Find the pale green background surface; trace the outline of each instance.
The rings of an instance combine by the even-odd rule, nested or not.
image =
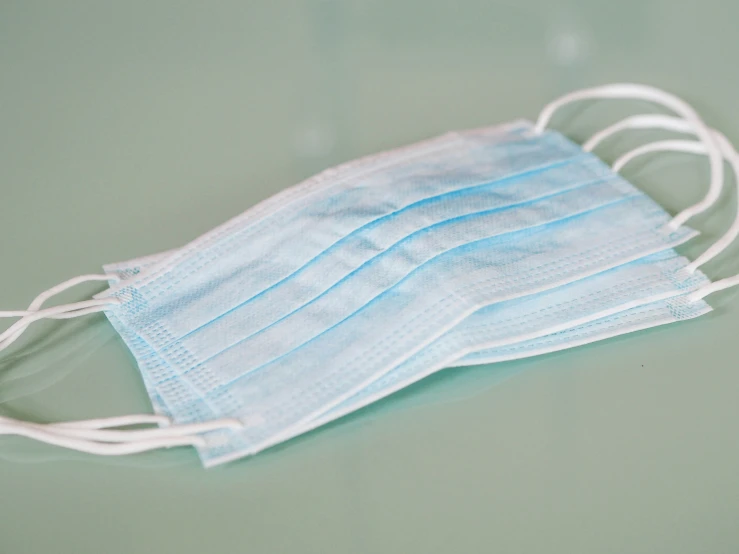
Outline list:
[[[621,80],[652,83],[683,96],[732,139],[739,140],[738,4],[730,1],[625,0],[621,2],[340,0],[292,2],[0,2],[0,308],[21,309],[40,291],[74,275],[98,271],[102,264],[176,247],[270,195],[329,165],[450,130],[534,117],[547,100],[577,87]],[[739,553],[739,291],[725,291],[709,298],[716,311],[700,319],[525,361],[443,372],[366,410],[253,458],[205,471],[189,448],[112,460],[98,458],[0,436],[0,553],[107,553],[162,552],[434,553],[439,552],[572,553]],[[71,323],[38,325],[25,341],[0,356],[0,414],[45,421],[145,412],[151,408],[130,354],[101,315]],[[702,159],[674,154],[633,165],[625,174],[674,213],[698,199],[707,189],[707,163]],[[599,104],[558,119],[559,128],[579,141],[605,123],[648,106],[639,103]],[[693,222],[705,234],[683,251],[693,257],[724,231],[735,212],[733,189],[716,212]],[[705,268],[713,279],[739,272],[739,245]],[[602,149],[608,161],[649,137],[636,134]],[[68,300],[85,298],[97,288],[67,294]]]

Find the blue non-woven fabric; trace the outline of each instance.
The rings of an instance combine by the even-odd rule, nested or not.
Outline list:
[[[428,273],[438,266],[440,283],[451,265],[445,261],[455,255],[455,249],[479,241],[503,236],[577,215],[627,198],[634,193],[633,189],[623,187],[619,181],[597,181],[564,192],[500,209],[487,209],[486,200],[478,197],[464,215],[451,218],[406,235],[391,246],[378,251],[366,245],[353,250],[375,254],[362,263],[351,258],[351,252],[321,255],[332,260],[305,277],[302,273],[257,296],[255,300],[231,310],[212,322],[156,350],[178,374],[183,375],[193,370],[208,371],[218,379],[233,379],[232,368],[243,374],[276,359],[313,339],[329,328],[342,322],[400,282],[419,267],[426,266]],[[341,278],[327,277],[332,271],[331,262]],[[411,313],[407,311],[397,317],[412,317]],[[154,381],[161,381],[163,376],[153,375]],[[487,197],[495,199],[495,194],[491,193]],[[298,298],[308,300],[295,303]],[[241,361],[234,365],[234,358]]]
[[[182,423],[223,417],[239,417],[246,425],[240,433],[216,433],[201,454],[208,464],[261,450],[294,434],[416,356],[433,350],[435,343],[481,309],[521,300],[539,301],[538,296],[676,246],[695,235],[690,229],[667,230],[668,213],[596,159],[554,133],[530,137],[514,125],[503,131],[476,131],[465,135],[466,147],[445,159],[443,172],[427,148],[409,164],[406,152],[398,164],[333,174],[315,191],[232,222],[160,260],[110,290],[122,303],[106,313],[134,352],[154,402]],[[651,298],[653,290],[642,280],[631,291],[632,298]],[[528,340],[524,331],[504,338],[510,342]],[[493,137],[476,146],[469,136]],[[681,290],[672,280],[662,278],[672,289]],[[570,320],[565,313],[559,324],[565,327]],[[266,229],[281,230],[265,236]]]
[[[661,251],[693,235],[688,229],[665,235],[661,230],[669,217],[640,195],[556,224],[563,227],[556,232],[548,226],[525,232],[526,237],[507,237],[465,247],[466,251],[448,261],[454,276],[444,272],[416,270],[414,277],[391,289],[393,313],[380,314],[385,324],[392,324],[396,313],[419,299],[434,308],[401,329],[391,329],[372,344],[372,337],[356,330],[376,323],[378,316],[369,306],[345,324],[340,325],[280,360],[206,393],[193,394],[194,382],[179,377],[154,386],[177,421],[192,421],[228,415],[240,417],[252,426],[231,437],[225,445],[201,452],[205,461],[227,459],[230,454],[223,449],[234,447],[232,453],[253,453],[296,430],[316,416],[342,402],[397,365],[396,360],[412,356],[479,308],[516,297],[517,290],[547,290],[568,282],[568,275],[584,276],[601,273],[606,266],[615,267],[640,258],[646,250]],[[443,282],[433,280],[442,273],[454,283],[461,277],[465,285],[453,291],[444,288]],[[506,289],[490,275],[505,276],[527,275],[524,281],[511,278]],[[631,230],[631,236],[612,236],[615,221]],[[334,364],[326,363],[327,348],[337,353]],[[539,266],[532,261],[538,256],[547,262]],[[258,400],[259,396],[274,405],[274,409]],[[409,336],[414,346],[408,347]]]
[[[690,261],[668,250],[574,283],[535,295],[489,306],[477,311],[408,360],[365,387],[350,398],[315,419],[310,427],[321,425],[363,407],[446,367],[484,364],[540,354],[548,351],[581,345],[586,338],[593,341],[629,332],[637,325],[649,322],[655,325],[697,317],[711,310],[703,300],[690,301],[686,295],[711,282],[699,270],[689,274],[685,269]]]
[[[699,272],[689,275],[683,271],[688,262],[670,249],[598,275],[555,289],[536,298],[510,301],[508,308],[515,308],[515,304],[530,304],[523,314],[518,309],[518,318],[507,316],[501,321],[501,314],[506,313],[506,306],[500,305],[481,309],[411,359],[390,371],[340,404],[285,436],[284,440],[311,430],[359,409],[446,367],[488,364],[524,358],[562,350],[657,326],[698,317],[710,311],[710,307],[701,300],[690,302],[686,294],[707,283],[707,278]],[[167,363],[151,355],[144,341],[132,339],[130,344],[137,360],[145,359],[147,363]],[[137,272],[137,262],[146,264],[146,260],[133,260],[116,266],[117,272],[123,276]],[[157,412],[172,415],[151,386],[149,390]],[[192,411],[206,418],[211,412],[202,400],[194,400]],[[550,300],[537,318],[530,318],[532,303]],[[522,334],[521,323],[530,323],[527,328]],[[219,460],[227,461],[233,454],[229,453]],[[506,338],[499,334],[507,329],[510,333]],[[556,325],[569,327],[556,332]],[[460,357],[464,350],[477,349]],[[495,341],[502,345],[484,347]],[[539,335],[526,339],[524,334]],[[217,455],[209,463],[219,462]],[[568,312],[566,317],[561,316],[562,311]],[[584,321],[577,325],[577,318]]]
[[[479,186],[491,186],[499,181],[574,161],[572,178],[556,180],[538,194],[555,193],[558,186],[569,188],[604,175],[603,167],[597,167],[597,158],[582,152],[576,145],[554,131],[534,136],[529,123],[519,123],[501,127],[448,134],[433,140],[353,162],[328,171],[274,196],[166,257],[121,287],[113,286],[105,295],[135,296],[135,302],[128,301],[121,312],[153,347],[160,348],[207,324],[262,292],[288,279],[329,249],[341,255],[353,243],[349,238],[365,241],[364,248],[381,248],[381,237],[403,236],[404,229],[418,230],[426,226],[424,213],[448,205],[433,199]],[[509,193],[498,200],[498,207],[521,200]],[[188,318],[170,317],[175,300],[180,313],[187,312]],[[582,169],[593,168],[595,172],[583,177]],[[166,334],[161,328],[166,320]]]

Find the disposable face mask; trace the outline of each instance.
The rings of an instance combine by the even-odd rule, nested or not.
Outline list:
[[[318,427],[370,404],[445,368],[490,363],[521,358],[573,347],[644,328],[698,317],[710,311],[710,307],[701,300],[691,301],[687,295],[678,295],[680,291],[695,291],[709,282],[699,271],[681,281],[673,282],[671,287],[657,276],[652,284],[647,276],[640,276],[629,282],[629,265],[586,279],[586,283],[569,285],[538,295],[534,298],[513,301],[513,306],[496,306],[480,310],[407,361],[384,375],[348,399],[310,422],[299,433]],[[637,288],[647,295],[643,300],[624,302]],[[679,267],[683,272],[687,261],[676,258],[661,267]]]
[[[552,340],[549,336],[569,327],[582,327],[585,323],[612,318],[619,321],[617,314],[637,306],[658,304],[671,320],[685,319],[706,313],[710,308],[702,301],[687,303],[684,293],[696,291],[710,282],[699,272],[687,273],[688,261],[670,250],[631,263],[580,281],[539,294],[490,306],[476,312],[407,361],[365,387],[359,392],[335,407],[281,438],[289,438],[356,410],[449,365],[467,365],[495,358],[499,349],[521,342],[528,344],[521,353],[539,351],[536,339],[540,337],[543,344]],[[666,310],[664,306],[677,306],[682,302],[687,308],[683,310]],[[623,333],[633,324],[633,317],[625,320]],[[458,359],[469,351],[470,357]],[[654,309],[643,313],[653,316]],[[560,349],[564,339],[559,338]]]
[[[191,369],[194,356],[201,360],[199,371],[227,377],[229,373],[223,369],[235,357],[243,358],[239,371],[246,372],[278,357],[280,353],[298,346],[321,334],[332,323],[339,323],[408,275],[425,261],[434,264],[434,258],[457,247],[482,239],[509,233],[534,222],[544,222],[561,219],[563,215],[571,216],[626,198],[635,191],[617,182],[609,183],[592,176],[603,173],[603,164],[599,162],[584,171],[589,181],[570,190],[533,201],[518,203],[515,209],[486,209],[514,192],[519,198],[534,187],[549,186],[562,181],[561,168],[555,168],[522,183],[518,178],[497,188],[508,189],[510,193],[484,187],[484,195],[461,195],[447,200],[445,213],[464,211],[463,215],[449,218],[406,237],[355,270],[349,279],[340,280],[325,294],[310,294],[311,300],[299,310],[282,318],[275,316],[273,325],[258,327],[259,333],[252,331],[257,316],[263,316],[278,304],[281,298],[289,301],[322,281],[328,271],[317,272],[308,280],[296,279],[285,284],[281,295],[266,293],[247,305],[229,312],[212,324],[188,334],[172,346],[165,346],[160,352],[165,364],[152,364],[132,346],[140,363],[148,368],[145,372],[147,383],[153,380],[158,383]],[[141,267],[106,266],[106,273],[117,273],[123,278],[141,273]],[[131,335],[124,324],[111,319],[124,337]],[[331,256],[327,253],[314,265],[332,266],[320,261]],[[184,347],[189,354],[186,358],[179,355]],[[223,350],[228,350],[228,358],[221,360]],[[444,264],[437,278],[443,279]]]
[[[375,310],[372,302],[344,323],[330,328],[322,337],[331,336],[322,342],[315,339],[251,373],[235,377],[235,387],[227,391],[220,384],[206,393],[206,401],[216,415],[238,415],[242,421],[223,420],[208,423],[225,427],[245,426],[237,432],[210,434],[217,445],[204,446],[201,440],[191,440],[204,451],[218,449],[217,455],[204,455],[207,464],[258,450],[285,436],[325,408],[338,404],[403,361],[412,357],[479,307],[538,293],[605,270],[662,249],[691,235],[689,231],[664,232],[667,217],[640,195],[628,195],[625,199],[543,226],[510,233],[504,238],[486,239],[454,249],[456,255],[436,264],[423,263],[412,275],[416,279],[411,287],[406,279],[381,294],[394,294],[396,309],[406,309],[418,302],[436,308],[441,301],[443,308],[418,329],[405,323],[406,335],[412,335],[414,345],[405,342],[389,353],[382,339],[375,341],[374,351],[380,359],[358,367],[359,360],[368,360],[354,350],[357,330],[372,330],[371,322],[386,316],[385,322],[394,320],[385,303]],[[115,302],[102,298],[98,300],[29,314],[2,338],[6,340],[15,337],[24,326],[43,317],[80,315]],[[350,370],[349,378],[335,367],[317,367],[321,352],[335,345],[341,367]],[[550,265],[551,251],[560,249],[560,258],[569,252],[574,260],[574,270]],[[599,220],[618,218],[626,230],[620,233]],[[181,379],[172,381],[172,386],[192,387],[193,382]],[[604,262],[589,262],[595,252],[606,253]],[[592,236],[592,241],[578,243],[577,235]],[[610,242],[605,238],[610,232],[621,239]],[[385,336],[402,337],[404,333],[394,330]],[[113,318],[121,315],[120,308],[110,309]],[[499,280],[509,274],[518,275],[519,279]],[[130,336],[147,336],[137,328]],[[169,289],[165,287],[157,292],[163,297]],[[201,392],[210,390],[207,384],[198,387]],[[449,308],[442,301],[452,297]],[[118,290],[131,292],[127,285]],[[70,436],[72,430],[64,430],[65,436]],[[423,292],[435,289],[435,295]],[[139,300],[133,294],[130,303]],[[428,311],[414,311],[427,316]],[[169,429],[170,436],[179,429]],[[544,235],[557,235],[547,240]],[[543,267],[556,269],[544,272]]]
[[[670,219],[644,196],[636,195],[561,222],[459,247],[421,266],[386,292],[374,291],[366,296],[373,299],[360,310],[334,325],[327,324],[320,333],[295,346],[292,334],[268,336],[265,342],[253,341],[226,350],[178,378],[155,383],[160,395],[172,410],[182,410],[182,419],[188,418],[188,402],[180,402],[184,383],[198,393],[216,410],[224,410],[223,414],[237,412],[241,420],[251,422],[247,432],[256,452],[292,426],[298,426],[332,403],[339,401],[419,350],[481,307],[553,288],[680,243],[693,234],[686,230],[665,234],[660,231]],[[333,306],[328,304],[312,317],[323,317]],[[356,290],[363,294],[361,287],[353,286],[336,304]],[[629,234],[616,232],[618,226],[629,229]]]
[[[197,365],[200,371],[212,374],[214,379],[228,375],[229,360],[221,361],[224,355],[241,358],[240,372],[248,372],[315,338],[328,328],[339,323],[409,275],[415,269],[467,244],[554,222],[624,199],[635,191],[606,176],[605,164],[589,161],[570,163],[539,171],[534,175],[507,179],[503,182],[473,187],[424,203],[423,207],[370,226],[343,239],[340,246],[329,248],[290,277],[230,309],[206,325],[199,325],[182,316],[180,305],[170,305],[168,311],[161,310],[156,332],[144,336],[168,363],[176,374],[185,374]],[[140,330],[136,320],[128,320],[126,324]],[[153,374],[150,379],[160,381],[168,376]],[[157,345],[158,338],[166,335],[172,338]]]
[[[655,301],[660,296],[665,298],[705,285],[706,278],[701,273],[689,273],[690,264],[671,250],[635,262],[602,275],[580,281],[564,287],[567,302],[559,303],[552,298],[563,295],[562,291],[554,291],[533,301],[559,308],[557,327],[576,326],[570,329],[538,337],[547,326],[544,317],[525,316],[522,320],[532,325],[528,331],[510,329],[510,321],[500,322],[501,305],[482,309],[408,361],[323,415],[318,416],[298,432],[304,432],[358,409],[449,365],[459,366],[492,363],[531,356],[577,346],[646,328],[700,316],[711,309],[697,297],[693,301],[686,295]],[[659,128],[690,133],[690,127],[682,120],[665,116],[644,115],[631,117],[598,134],[584,145],[584,149],[591,150],[611,135],[628,128]],[[674,151],[705,153],[705,148],[701,143],[689,141],[661,141],[640,147],[620,158],[613,166],[619,169],[638,156],[649,152]],[[165,254],[109,265],[107,270],[124,278],[135,274]],[[720,133],[717,137],[723,154],[736,170],[739,162],[727,140]],[[132,347],[138,360],[154,356],[142,340]],[[587,311],[562,310],[562,306],[576,306],[576,298],[585,298]],[[619,286],[606,291],[603,287],[615,278]],[[730,231],[719,243],[732,239],[735,232]],[[693,275],[676,284],[675,277]],[[531,300],[508,303],[533,305]],[[502,340],[500,330],[508,333]],[[597,302],[590,302],[591,297],[597,297]],[[548,323],[550,332],[553,325],[550,319]],[[597,317],[607,311],[609,316]],[[526,340],[526,334],[536,337]],[[576,324],[591,319],[588,323]]]
[[[168,311],[172,303],[157,307],[155,298],[131,325],[161,353],[178,375],[198,364],[208,364],[198,369],[216,377],[222,373],[215,355],[233,346],[232,357],[247,349],[251,354],[241,359],[255,368],[261,362],[251,353],[263,352],[262,363],[285,352],[291,345],[281,344],[262,349],[252,342],[267,343],[272,336],[292,337],[294,347],[316,336],[329,324],[341,321],[424,261],[460,244],[565,217],[596,205],[610,192],[599,187],[594,194],[574,190],[599,183],[607,172],[597,159],[582,160],[580,149],[557,135],[531,138],[530,126],[519,124],[497,129],[454,134],[382,157],[389,160],[380,164],[376,158],[351,166],[363,177],[359,184],[327,186],[332,181],[326,177],[319,192],[330,196],[288,218],[289,228],[301,231],[313,223],[330,229],[333,235],[312,225],[308,247],[291,235],[282,238],[286,246],[265,259],[263,240],[249,241],[247,231],[271,229],[266,223],[297,211],[285,208],[246,228],[236,242],[231,236],[201,250],[219,253],[216,275],[211,274],[210,289],[218,285],[205,299],[201,282],[187,278],[187,283],[199,285],[192,295],[182,283],[177,311]],[[307,253],[328,245],[328,249],[308,260]],[[371,284],[362,291],[355,287],[361,277]],[[321,313],[323,321],[311,320],[306,312]],[[167,374],[149,376],[156,382],[172,376]],[[189,275],[189,258],[184,269],[171,271]],[[336,241],[340,228],[352,232]],[[310,303],[297,317],[290,314]],[[337,300],[342,291],[348,291],[348,298]],[[345,180],[347,170],[334,171]],[[391,266],[392,274],[383,270]]]
[[[692,265],[671,251],[651,256],[599,275],[538,295],[481,309],[416,355],[325,414],[316,418],[303,431],[317,427],[369,404],[446,367],[491,363],[530,356],[577,346],[650,327],[693,318],[708,312],[711,308],[700,299],[712,289],[706,277],[693,269],[722,251],[738,235],[739,217],[727,233]],[[584,145],[584,149],[591,150],[608,137],[626,129],[656,128],[682,132],[692,132],[685,121],[667,116],[642,115],[630,117],[596,135]],[[675,151],[706,154],[705,145],[692,141],[661,141],[642,146],[624,155],[614,163],[614,169],[619,170],[633,159],[650,152]],[[735,176],[739,176],[739,157],[723,134],[714,133],[721,153],[733,167]]]
[[[383,267],[365,266],[371,277],[355,275],[322,303],[314,304],[309,316],[296,317],[293,327],[277,326],[250,341],[245,338],[222,352],[219,346],[201,353],[201,362],[191,362],[193,369],[178,379],[163,380],[150,377],[163,400],[180,421],[196,421],[204,416],[200,410],[193,412],[192,392],[212,407],[211,418],[236,410],[252,429],[253,452],[265,447],[289,428],[300,425],[333,402],[351,393],[359,385],[403,361],[404,357],[427,344],[479,306],[563,283],[683,241],[690,232],[662,233],[668,215],[623,182],[623,192],[600,185],[599,193],[581,194],[587,211],[604,204],[599,194],[609,194],[605,202],[618,204],[607,215],[595,218],[589,214],[561,224],[534,231],[534,236],[521,239],[511,236],[485,244],[474,243],[479,255],[470,250],[450,252],[454,255],[439,255],[398,286],[405,302],[398,303],[394,295],[382,295],[394,283],[380,280],[389,277],[403,278],[413,267],[405,268],[393,258]],[[278,390],[283,379],[305,387],[333,377],[324,361],[326,356],[337,365],[350,368],[371,355],[374,348],[384,354],[356,371],[348,371],[335,390],[326,390],[323,395],[303,396],[300,403],[283,397],[277,401],[289,403],[290,411],[277,406],[284,418],[264,417],[264,410],[256,400],[237,406],[245,396],[244,385],[252,372],[259,369],[253,391]],[[459,226],[445,236],[464,243],[481,237],[464,232],[496,231],[496,222],[512,236],[506,225],[508,212],[486,221],[476,218],[466,231]],[[400,335],[437,302],[449,304],[429,318],[404,341],[390,343],[387,338]],[[421,248],[401,250],[400,260],[411,259],[417,266],[423,252],[443,252],[459,244],[441,243],[441,247],[428,248],[422,240]],[[580,200],[560,201],[566,215],[580,211]],[[523,262],[532,279],[521,284],[514,266]],[[240,320],[226,315],[227,322],[209,336],[217,337]],[[526,206],[511,212],[515,221],[538,220],[526,216]],[[343,316],[367,302],[374,302],[355,317],[344,321]],[[551,254],[572,252],[564,268]],[[535,211],[542,214],[558,213],[549,203]],[[193,349],[177,344],[176,354],[185,351],[189,362]],[[395,327],[388,326],[372,331],[377,321],[392,321]],[[297,367],[304,369],[300,376],[304,381],[290,377]],[[317,325],[311,328],[312,318],[320,318]],[[160,319],[156,334],[162,335]],[[425,293],[429,288],[443,293]],[[613,221],[623,222],[614,230]],[[130,320],[124,326],[137,327]],[[202,343],[207,346],[213,342],[212,338]],[[311,361],[320,350],[321,358]],[[634,193],[633,205],[627,195]],[[628,225],[634,216],[637,225]],[[367,336],[375,335],[367,346]],[[246,335],[240,328],[238,338]],[[395,275],[390,269],[403,270]],[[341,329],[331,327],[341,322]]]
[[[160,264],[145,279],[141,275],[133,285],[168,293],[147,295],[147,310],[137,313],[134,325],[158,349],[195,331],[231,310],[247,308],[253,325],[242,332],[250,334],[301,306],[361,265],[410,234],[446,220],[474,212],[476,199],[487,198],[487,210],[499,209],[544,197],[598,178],[597,170],[572,165],[573,160],[584,155],[580,149],[554,133],[533,136],[529,124],[513,124],[499,128],[450,134],[412,146],[359,160],[323,173],[272,198],[182,248]],[[570,180],[544,177],[523,191],[507,180],[569,164],[576,173]],[[187,311],[187,317],[163,321],[171,308],[169,289],[173,276],[178,276],[177,293],[181,309]],[[289,293],[283,292],[285,284],[293,286]],[[166,337],[160,330],[166,326]]]

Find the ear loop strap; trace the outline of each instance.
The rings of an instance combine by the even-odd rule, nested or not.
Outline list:
[[[720,195],[724,178],[722,157],[717,144],[710,130],[694,110],[685,102],[679,98],[665,91],[645,85],[626,83],[620,83],[580,90],[563,96],[545,106],[539,116],[534,130],[539,133],[543,132],[557,110],[573,102],[589,99],[640,99],[656,103],[666,107],[681,116],[705,145],[708,153],[711,170],[711,176],[709,190],[703,200],[687,208],[675,216],[669,223],[671,229],[676,229],[692,217],[708,209],[716,202]]]
[[[85,421],[76,422],[84,427],[72,426],[68,423],[58,424],[37,424],[6,417],[0,417],[0,435],[17,435],[80,451],[108,455],[120,455],[167,447],[186,445],[197,446],[206,446],[206,439],[199,434],[217,430],[228,429],[236,430],[244,426],[236,419],[222,419],[203,423],[176,425],[162,428],[127,430],[91,429],[87,427]],[[124,416],[134,421],[137,417]]]
[[[583,150],[591,151],[606,139],[624,130],[649,129],[660,129],[682,133],[692,133],[693,129],[687,122],[679,118],[663,115],[636,115],[624,119],[597,133],[583,144]],[[621,156],[613,165],[614,171],[618,171],[633,159],[647,153],[658,151],[672,150],[702,154],[706,154],[705,146],[695,142],[675,141],[662,141],[641,146]],[[703,265],[724,251],[739,235],[739,211],[728,231],[707,250],[687,267],[691,272]],[[735,174],[735,181],[739,181],[739,158],[733,146],[723,134],[714,130],[713,133],[722,155],[731,166]],[[739,195],[739,182],[737,184]]]
[[[190,437],[158,439],[143,441],[112,444],[77,439],[66,435],[48,431],[44,426],[34,426],[24,421],[19,425],[13,422],[0,422],[0,434],[24,436],[48,444],[78,451],[99,455],[114,456],[132,454],[161,448],[179,446],[200,446],[205,444],[203,437]]]
[[[172,446],[188,445],[201,446],[205,444],[205,438],[186,434],[226,428],[233,429],[241,428],[243,424],[237,420],[225,419],[201,424],[173,426],[169,428],[121,431],[105,429],[105,420],[93,420],[55,424],[35,424],[7,418],[0,418],[0,434],[16,434],[64,447],[102,455],[120,455]],[[720,195],[723,179],[723,163],[711,133],[694,110],[689,105],[673,95],[652,87],[632,84],[616,84],[574,92],[551,103],[542,110],[535,128],[537,132],[542,133],[550,119],[559,108],[574,101],[592,98],[632,98],[649,100],[663,105],[682,115],[705,144],[703,151],[709,154],[711,165],[711,184],[707,195],[702,201],[678,214],[669,224],[676,229],[689,218],[709,208]],[[61,284],[38,296],[26,312],[0,312],[0,317],[23,317],[0,335],[0,351],[13,343],[32,322],[47,318],[65,319],[102,311],[111,304],[118,303],[116,299],[90,300],[43,310],[38,309],[44,301],[60,291],[87,280],[107,280],[110,276],[82,276]],[[708,294],[727,281],[733,280],[721,288],[739,284],[739,276],[712,284],[713,289],[704,294]],[[138,416],[125,416],[124,420],[118,419],[117,424],[136,422]],[[158,416],[145,416],[150,423]]]
[[[685,268],[691,273],[724,251],[739,235],[739,155],[728,139],[720,132],[712,130],[723,156],[732,167],[737,191],[737,214],[728,231],[697,259]],[[656,115],[638,115],[627,118],[596,134],[584,144],[583,150],[591,150],[604,140],[623,130],[655,128],[687,133],[693,132],[688,123],[675,117]],[[666,140],[643,145],[621,156],[612,166],[614,171],[619,171],[632,160],[644,154],[665,151],[675,151],[707,155],[706,144],[694,141]],[[692,302],[699,300],[712,293],[739,285],[739,274],[709,284],[686,296]]]
[[[162,448],[181,446],[206,446],[206,439],[199,434],[217,430],[229,429],[234,430],[242,428],[243,424],[236,419],[226,418],[203,423],[174,425],[168,417],[149,414],[136,414],[124,416],[46,424],[38,424],[0,416],[0,435],[19,435],[46,443],[92,454],[113,456],[137,453]],[[59,284],[38,295],[25,311],[0,311],[0,317],[18,317],[22,318],[0,335],[0,351],[16,341],[32,322],[42,319],[68,319],[102,311],[111,305],[119,303],[117,299],[89,300],[41,310],[42,305],[55,295],[84,282],[118,280],[114,275],[82,275]],[[143,424],[158,424],[164,426],[159,428],[124,430],[112,428]]]
[[[58,294],[81,283],[100,281],[117,281],[119,277],[112,275],[89,274],[76,277],[54,286],[38,295],[31,303],[26,311],[0,311],[0,318],[17,317],[23,318],[0,334],[0,352],[8,347],[20,337],[30,324],[41,319],[69,319],[103,311],[108,306],[118,304],[118,300],[113,298],[98,300],[90,300],[58,306],[45,310],[41,310],[42,305],[49,299]]]

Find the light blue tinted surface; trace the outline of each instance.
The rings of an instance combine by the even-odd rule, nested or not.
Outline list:
[[[0,118],[1,216],[3,271],[0,307],[21,308],[43,289],[81,272],[97,272],[102,264],[176,247],[268,196],[332,164],[451,130],[534,116],[546,100],[580,86],[619,80],[651,82],[684,96],[733,140],[739,140],[736,5],[728,2],[434,2],[194,3],[131,2],[115,7],[94,2],[4,2],[0,7]],[[0,482],[3,492],[0,544],[3,552],[123,553],[246,550],[253,552],[606,552],[735,553],[739,547],[735,513],[739,512],[737,372],[738,293],[729,291],[708,298],[715,311],[699,319],[536,359],[442,373],[344,421],[246,461],[204,472],[194,453],[181,450],[128,459],[95,459],[10,438],[0,439]],[[127,351],[102,316],[64,325],[46,324],[0,361],[0,411],[41,421],[149,411],[147,396]],[[707,186],[706,163],[700,159],[673,155],[632,166],[625,174],[673,213],[698,199]],[[645,104],[598,105],[557,119],[561,129],[577,139]],[[725,228],[734,212],[734,193],[726,194],[718,213],[693,222],[705,235],[681,250],[692,258]],[[713,278],[739,272],[738,247],[705,269]],[[635,137],[610,142],[601,153],[608,161],[640,141]],[[67,296],[81,299],[91,289]]]

